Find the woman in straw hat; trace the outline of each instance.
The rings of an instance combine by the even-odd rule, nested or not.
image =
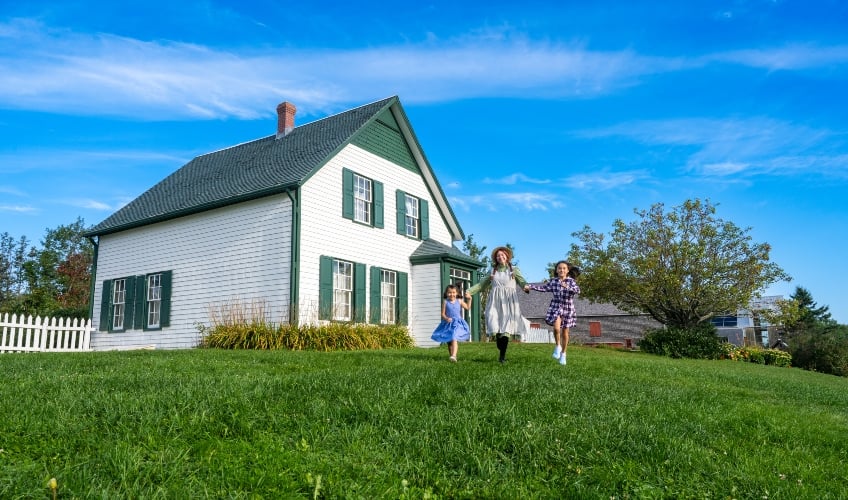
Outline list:
[[[506,352],[512,335],[526,334],[525,320],[521,315],[518,297],[519,287],[523,288],[526,283],[517,266],[512,265],[513,253],[508,247],[501,246],[492,250],[492,273],[466,291],[466,298],[470,299],[473,294],[483,291],[488,293],[485,310],[486,332],[490,338],[494,337],[499,351],[499,362],[503,364],[506,360]]]

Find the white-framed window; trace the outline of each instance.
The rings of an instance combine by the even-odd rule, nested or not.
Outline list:
[[[123,330],[124,326],[126,307],[126,279],[117,279],[113,281],[112,300],[113,309],[112,326],[112,330]]]
[[[99,327],[100,331],[119,332],[142,329],[147,330],[161,329],[170,326],[171,293],[173,271],[164,271],[104,280],[102,284],[102,296]]]
[[[406,235],[411,237],[418,238],[419,236],[420,221],[419,214],[419,199],[408,194],[405,194],[405,213]]]
[[[147,276],[147,308],[148,312],[147,319],[147,328],[158,328],[160,325],[161,310],[162,294],[162,274],[152,274]]]
[[[353,173],[354,193],[354,221],[361,222],[367,224],[371,224],[372,220],[373,201],[372,188],[372,180]]]
[[[451,267],[449,271],[450,273],[450,284],[456,285],[459,289],[460,293],[461,298],[466,290],[466,289],[470,287],[471,277],[471,273],[468,271],[456,268]]]
[[[395,271],[381,270],[381,276],[380,297],[381,301],[380,322],[384,324],[393,324],[397,322],[396,310],[398,293],[397,280],[397,274]]]
[[[333,271],[333,320],[340,321],[351,321],[352,316],[353,276],[353,263],[337,260],[333,260],[332,273]]]
[[[461,300],[464,300],[465,291],[471,286],[471,272],[452,267],[449,270],[449,283],[458,287],[458,295]],[[468,319],[469,315],[469,311],[462,309],[463,316]]]

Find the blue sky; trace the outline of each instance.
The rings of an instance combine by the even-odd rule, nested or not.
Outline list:
[[[615,219],[634,220],[634,211],[662,201],[668,208],[694,197],[718,203],[718,216],[749,230],[754,241],[772,245],[771,258],[794,278],[764,292],[788,295],[800,284],[841,323],[847,323],[845,247],[848,236],[848,28],[848,3],[836,0],[594,1],[379,2],[197,1],[0,1],[0,231],[39,243],[47,230],[82,219],[93,226],[195,156],[275,133],[275,106],[286,99],[296,105],[298,124],[397,94],[466,234],[490,249],[509,241],[525,276],[542,280],[546,264],[566,255],[574,232],[586,225],[606,234]]]

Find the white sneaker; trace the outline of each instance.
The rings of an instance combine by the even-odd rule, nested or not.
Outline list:
[[[450,362],[455,363],[457,362],[457,358],[454,356],[450,356],[449,359]]]
[[[566,354],[567,353],[563,352],[560,357],[559,360],[559,364],[562,365],[566,365]]]
[[[561,357],[562,351],[562,347],[558,345],[557,345],[553,354],[553,358],[555,359],[559,359]]]

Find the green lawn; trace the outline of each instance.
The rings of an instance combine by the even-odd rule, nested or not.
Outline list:
[[[641,353],[571,347],[566,368],[551,359],[549,346],[512,344],[507,365],[497,364],[494,344],[461,344],[458,364],[448,363],[446,348],[330,353],[202,350],[0,355],[0,498],[50,498],[49,478],[58,480],[58,498],[765,498],[848,498],[848,379],[797,370],[726,361],[671,360]]]

